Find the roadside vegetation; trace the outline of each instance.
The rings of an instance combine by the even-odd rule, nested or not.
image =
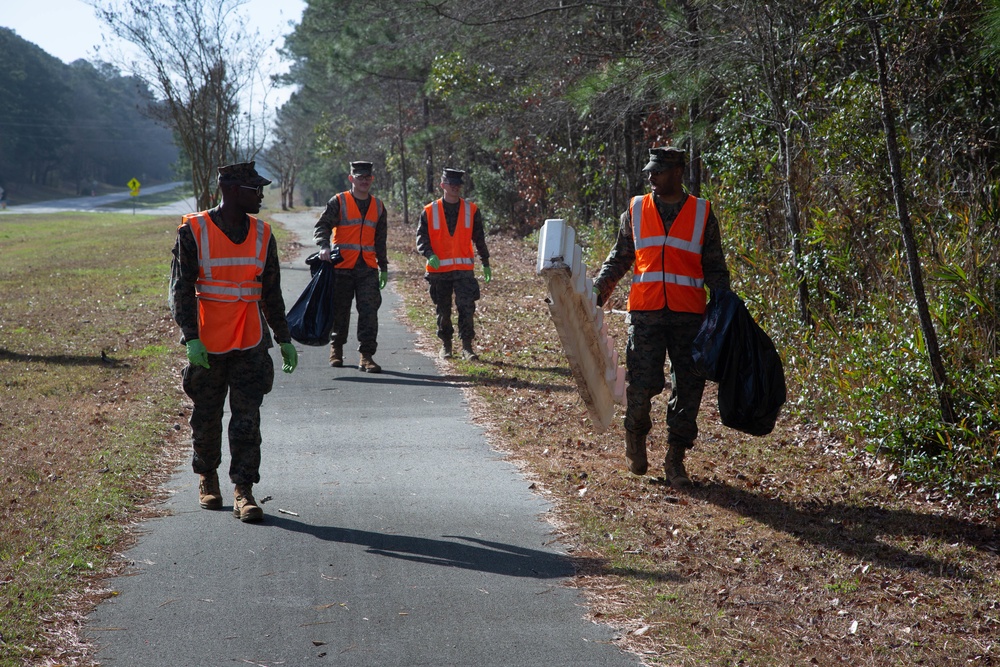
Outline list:
[[[535,274],[535,241],[494,236],[489,239],[494,276],[477,307],[478,362],[454,361],[458,373],[469,377],[473,408],[495,445],[521,464],[533,486],[554,502],[553,519],[584,566],[576,582],[590,598],[592,618],[620,628],[619,643],[651,664],[675,666],[860,665],[1000,665],[1000,578],[996,508],[989,499],[948,496],[942,488],[908,478],[906,469],[875,448],[837,436],[826,419],[808,414],[810,381],[833,382],[839,373],[834,365],[803,375],[794,360],[809,351],[805,344],[779,339],[778,347],[787,358],[790,402],[773,433],[760,439],[721,427],[710,383],[700,417],[701,435],[687,466],[697,485],[687,492],[670,488],[653,465],[665,455],[665,396],[655,400],[650,475],[640,478],[626,472],[621,411],[609,431],[598,435],[591,427],[548,314],[544,281]],[[429,350],[435,350],[433,307],[426,293],[422,262],[414,257],[412,230],[394,229],[394,281]],[[623,357],[626,332],[623,315],[606,317]],[[767,298],[750,293],[751,309],[760,315]],[[611,307],[622,309],[622,290]]]
[[[142,81],[103,62],[90,62],[80,59],[68,65],[5,27],[0,27],[0,126],[0,186],[6,188],[9,206],[47,199],[89,195],[93,189],[104,195],[108,182],[122,189],[133,176],[145,183],[170,179],[179,154],[170,130],[159,125],[147,112],[159,107],[150,90]]]

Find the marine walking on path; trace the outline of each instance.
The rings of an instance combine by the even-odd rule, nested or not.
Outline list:
[[[706,380],[696,372],[691,350],[707,306],[706,289],[729,289],[730,283],[718,222],[708,201],[689,195],[682,186],[686,152],[675,147],[650,148],[648,162],[643,169],[651,186],[651,193],[633,198],[621,217],[616,241],[593,284],[599,305],[603,305],[628,270],[634,270],[628,301],[628,338],[626,350],[626,413],[624,418],[626,458],[630,472],[643,476],[648,470],[647,437],[652,428],[651,399],[666,388],[664,368],[668,355],[671,367],[671,392],[666,416],[668,449],[664,461],[665,478],[676,487],[691,485],[684,466],[685,452],[693,446],[698,434],[697,418]]]
[[[419,220],[416,241],[417,251],[426,258],[425,277],[429,284],[429,294],[435,306],[437,323],[437,336],[442,342],[440,357],[447,359],[453,357],[453,339],[455,328],[451,319],[453,297],[456,310],[462,357],[472,360],[479,359],[472,342],[475,338],[474,315],[477,301],[481,296],[479,284],[474,274],[474,253],[478,252],[483,268],[483,281],[489,283],[492,277],[482,215],[476,204],[461,197],[465,171],[447,168],[443,172],[440,185],[444,196],[426,205]]]
[[[269,349],[272,345],[271,329],[280,347],[284,372],[292,373],[297,365],[297,352],[291,341],[281,289],[277,246],[269,224],[254,216],[260,211],[264,186],[271,182],[256,172],[253,161],[219,167],[218,183],[223,202],[215,208],[183,216],[172,253],[169,302],[173,317],[180,328],[189,364],[183,371],[183,390],[194,401],[191,418],[194,472],[200,476],[199,503],[203,509],[221,510],[223,503],[217,469],[221,462],[223,414],[227,395],[231,412],[228,433],[231,461],[229,476],[235,486],[233,514],[243,522],[259,521],[264,517],[251,489],[260,479],[261,446],[260,411],[264,396],[272,390],[274,371]]]
[[[388,264],[386,247],[387,231],[387,213],[383,203],[370,194],[374,176],[372,162],[355,161],[350,164],[350,190],[339,193],[330,199],[314,230],[314,240],[320,248],[320,260],[334,263],[335,271],[333,306],[334,312],[329,361],[332,367],[342,367],[344,363],[343,348],[349,336],[352,303],[356,304],[358,316],[357,331],[360,357],[358,369],[365,372],[378,373],[383,369],[373,360],[378,346],[378,311],[382,303],[381,290],[385,288],[388,278]]]

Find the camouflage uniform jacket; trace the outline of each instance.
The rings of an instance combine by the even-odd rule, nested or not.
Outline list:
[[[477,207],[473,220],[472,239],[483,266],[489,267],[489,253],[485,238],[485,230],[481,210]],[[426,258],[430,257],[434,252],[431,242],[426,214],[426,209],[421,214],[418,226],[416,243],[417,251]],[[442,201],[449,234],[454,234],[458,219],[460,202],[450,203]]]
[[[189,226],[179,228],[172,254],[169,294],[169,303],[172,315],[182,332],[182,343],[199,338],[198,305],[195,293],[195,283],[199,276],[198,246]],[[268,247],[264,270],[261,276],[262,288],[261,310],[268,325],[273,329],[275,337],[279,343],[292,342],[286,317],[280,282],[280,268],[276,242],[272,233]],[[212,220],[233,243],[240,243],[245,240],[249,229],[247,224],[234,229],[225,227],[217,207],[208,212]],[[270,332],[266,326],[262,326],[264,346],[271,347]]]
[[[594,283],[599,292],[599,301],[603,304],[611,294],[618,283],[633,266],[635,259],[635,248],[632,233],[631,206],[622,215],[615,245],[606,259]],[[706,286],[712,289],[730,289],[730,276],[721,242],[721,236],[714,210],[710,210],[704,233],[702,253],[702,268]],[[666,203],[654,195],[654,201],[664,225],[664,229],[667,234],[685,202],[686,198],[675,204]]]
[[[332,229],[340,224],[341,218],[340,205],[338,196],[334,196],[328,202],[326,208],[314,228],[314,240],[320,248],[329,248],[331,244]],[[384,206],[376,224],[375,235],[375,248],[376,260],[380,271],[388,271],[387,248],[387,214]],[[355,200],[362,216],[367,215],[368,209],[374,199],[370,195],[367,200]],[[359,259],[358,266],[364,265],[363,261]]]

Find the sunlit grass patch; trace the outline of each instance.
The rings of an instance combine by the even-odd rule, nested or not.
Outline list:
[[[76,600],[89,578],[106,570],[129,521],[149,501],[163,472],[162,460],[174,431],[170,428],[182,406],[172,371],[182,355],[171,357],[168,341],[176,335],[165,304],[166,269],[177,222],[171,219],[93,214],[47,216],[6,216],[3,223],[9,232],[0,242],[5,265],[0,271],[0,323],[0,337],[0,376],[4,390],[0,396],[0,499],[4,520],[0,525],[0,573],[5,603],[0,606],[0,621],[4,643],[0,665],[15,665],[42,660],[52,648],[53,634],[44,632],[71,593]]]

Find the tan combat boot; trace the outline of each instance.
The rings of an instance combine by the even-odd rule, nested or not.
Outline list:
[[[343,346],[341,345],[331,344],[330,355],[329,359],[331,367],[343,367]]]
[[[675,444],[670,444],[665,459],[664,464],[665,478],[674,488],[683,488],[690,487],[692,483],[686,472],[683,462],[686,450],[683,446]]]
[[[363,353],[360,355],[359,370],[370,373],[380,373],[382,369],[373,359],[371,355]]]
[[[199,504],[204,509],[217,510],[222,508],[222,498],[217,471],[214,470],[209,473],[201,474],[199,486]]]
[[[453,359],[453,353],[452,342],[449,338],[449,340],[442,340],[442,348],[439,354],[441,359]]]
[[[262,510],[257,504],[252,494],[252,485],[236,485],[234,493],[234,516],[244,522],[252,522],[261,521],[264,515]]]
[[[625,454],[630,472],[637,475],[644,475],[648,469],[648,464],[646,442],[646,436],[626,431],[626,452]]]
[[[478,354],[476,354],[472,345],[472,341],[468,339],[462,339],[462,355],[464,359],[469,360],[478,360],[479,358]]]
[[[625,460],[628,461],[628,470],[634,475],[645,475],[647,470],[649,470],[649,461],[646,457],[646,436],[637,434],[630,431],[625,431]]]

